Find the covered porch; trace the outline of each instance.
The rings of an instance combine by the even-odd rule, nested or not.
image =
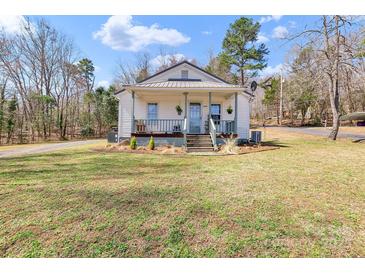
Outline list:
[[[187,134],[210,134],[213,130],[216,135],[222,135],[227,136],[233,134],[237,134],[237,111],[238,107],[237,92],[217,91],[181,91],[177,92],[169,91],[151,91],[131,90],[132,104],[131,108],[132,116],[131,135],[138,136],[157,136],[178,137]]]

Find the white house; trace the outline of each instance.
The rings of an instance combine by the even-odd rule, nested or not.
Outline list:
[[[152,135],[157,144],[167,143],[179,146],[190,146],[196,139],[202,140],[195,146],[197,150],[216,148],[217,144],[224,138],[232,134],[240,141],[247,141],[249,134],[250,100],[252,96],[245,88],[230,84],[216,76],[209,73],[187,61],[183,61],[153,75],[138,83],[130,85],[124,85],[122,89],[115,94],[119,99],[118,134],[118,141],[136,136],[139,144],[146,143]]]

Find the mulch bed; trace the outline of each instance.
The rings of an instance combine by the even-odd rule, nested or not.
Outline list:
[[[91,150],[98,152],[125,153],[144,154],[170,155],[190,155],[184,149],[180,147],[168,146],[159,146],[154,149],[156,150],[149,150],[148,148],[141,146],[134,150],[130,149],[129,145],[112,145],[108,144],[103,148],[95,148]],[[259,152],[267,151],[277,149],[279,149],[279,147],[271,145],[246,145],[242,146],[239,146],[235,152],[236,153],[223,153],[219,151],[218,152],[200,153],[196,153],[192,155],[200,155],[219,156],[238,155]]]

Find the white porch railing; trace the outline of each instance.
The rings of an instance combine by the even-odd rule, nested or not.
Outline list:
[[[214,124],[216,128],[217,133],[230,134],[232,134],[237,133],[235,129],[235,121],[233,120],[213,120]]]
[[[215,150],[217,150],[218,146],[217,148],[216,135],[217,133],[216,128],[214,122],[212,118],[210,118],[209,121],[209,131],[212,142],[214,149]]]
[[[185,116],[183,126],[184,143],[185,149],[187,146],[187,131],[188,133],[187,126],[187,119]]]
[[[155,133],[182,133],[183,129],[184,120],[182,119],[137,119],[135,120],[134,121],[134,127],[135,133],[150,133],[154,132]]]

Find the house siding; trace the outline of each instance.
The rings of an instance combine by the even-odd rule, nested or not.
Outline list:
[[[126,91],[119,94],[118,95],[119,101],[118,122],[118,133],[119,139],[122,137],[130,137],[131,133],[132,119],[131,114],[132,116],[132,97],[130,92]]]
[[[239,139],[248,139],[249,137],[249,127],[250,119],[249,115],[250,111],[250,105],[247,97],[243,94],[239,93],[237,97],[238,102],[237,123],[237,134]]]
[[[187,64],[182,65],[174,68],[152,78],[145,81],[146,83],[150,82],[167,81],[167,80],[172,78],[179,79],[181,78],[181,71],[184,70],[188,70],[188,78],[191,79],[201,79],[202,81],[221,82],[223,82],[214,77],[210,76],[199,70]]]

